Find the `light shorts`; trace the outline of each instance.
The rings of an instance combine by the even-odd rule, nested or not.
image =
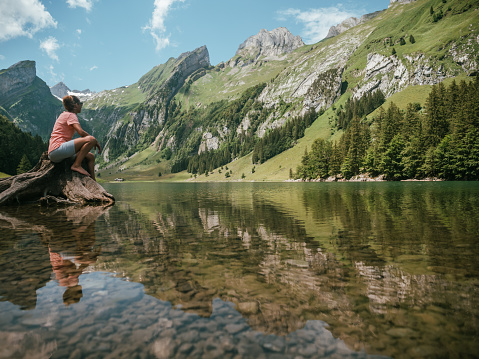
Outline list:
[[[48,154],[49,159],[53,162],[57,163],[60,162],[65,159],[69,158],[74,159],[76,156],[74,141],[75,140],[71,140],[62,144],[56,149],[52,151]]]

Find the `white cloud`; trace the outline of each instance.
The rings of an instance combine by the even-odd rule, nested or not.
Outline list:
[[[91,67],[90,70],[91,71],[98,69],[99,68],[95,65]]]
[[[0,54],[0,60],[5,60],[5,56]]]
[[[49,72],[52,78],[57,78],[58,75],[54,72],[54,66],[52,65],[50,65],[49,70]]]
[[[76,31],[78,35],[81,35],[82,34],[82,30],[81,29],[77,29]]]
[[[298,23],[302,23],[304,27],[301,36],[305,42],[310,44],[318,42],[326,37],[331,26],[337,25],[349,17],[359,17],[361,13],[360,11],[344,9],[340,4],[338,7],[333,6],[327,8],[311,9],[307,11],[302,11],[298,9],[290,9],[278,12],[278,14],[283,20],[289,17],[293,17]]]
[[[64,74],[60,74],[60,75],[55,72],[55,69],[53,65],[50,65],[48,68],[48,72],[50,76],[49,81],[51,83],[55,84],[61,81],[64,81]]]
[[[166,35],[166,31],[165,20],[167,16],[170,9],[175,2],[183,2],[186,0],[155,0],[154,5],[154,9],[152,17],[147,25],[142,30],[149,30],[155,42],[156,46],[156,50],[158,51],[170,45],[169,36],[171,35]]]
[[[4,41],[13,38],[21,36],[27,36],[31,38],[35,33],[45,28],[52,27],[56,27],[57,23],[39,0],[0,0],[0,41]]]
[[[46,52],[49,57],[54,60],[59,61],[59,59],[56,53],[56,52],[60,47],[56,38],[55,38],[51,36],[41,42],[40,45],[40,49]]]
[[[79,7],[84,8],[87,12],[91,11],[93,4],[93,0],[67,0],[67,4],[68,4],[70,8],[74,8]]]

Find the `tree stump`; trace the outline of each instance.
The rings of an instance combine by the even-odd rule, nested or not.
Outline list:
[[[44,152],[39,161],[31,170],[25,173],[7,178],[0,179],[0,205],[17,204],[34,202],[66,204],[78,204],[82,205],[97,204],[113,204],[115,200],[113,196],[107,192],[103,187],[90,177],[81,174],[70,169],[72,162],[71,160],[65,160],[59,163],[54,163],[49,160],[47,152]]]

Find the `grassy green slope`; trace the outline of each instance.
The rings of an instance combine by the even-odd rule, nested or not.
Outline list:
[[[436,60],[440,60],[448,70],[461,72],[463,70],[447,56],[454,41],[457,46],[466,44],[471,33],[477,34],[479,27],[478,15],[477,10],[472,10],[479,7],[477,0],[462,0],[454,1],[448,0],[444,2],[440,0],[420,0],[410,4],[398,4],[366,24],[375,26],[375,29],[348,61],[348,66],[343,76],[349,82],[350,86],[355,86],[358,81],[358,71],[365,68],[368,53],[374,52],[387,56],[391,55],[393,45],[398,57],[421,53]],[[443,13],[443,17],[435,23],[430,12],[431,6],[436,14]],[[477,42],[469,44],[471,50],[478,51],[479,46]],[[409,41],[410,34],[415,38],[415,44]],[[399,42],[402,37],[407,44],[401,46]]]
[[[86,117],[95,116],[104,117],[108,117],[110,113],[114,110],[124,115],[129,111],[133,110],[137,106],[146,101],[148,96],[158,90],[170,75],[175,66],[175,59],[171,58],[164,64],[156,66],[146,74],[140,78],[138,82],[129,86],[120,87],[116,89],[103,91],[95,96],[90,100],[85,103],[84,110]],[[104,125],[100,122],[100,126]]]
[[[94,97],[90,100],[86,101],[84,106],[86,110],[96,110],[113,105],[120,107],[130,107],[133,105],[143,102],[146,98],[145,94],[140,91],[138,83],[135,84],[111,90],[103,91]]]
[[[183,87],[176,96],[175,99],[181,103],[186,104],[187,108],[198,104],[207,105],[213,102],[238,98],[246,89],[264,82],[268,82],[282,71],[288,66],[290,61],[286,60],[260,63],[251,66],[230,68],[229,66],[223,69],[216,68],[207,72],[207,74],[191,84],[189,90],[186,94]]]
[[[158,91],[165,82],[169,77],[175,68],[176,63],[177,65],[177,60],[171,57],[166,63],[156,66],[146,74],[139,79],[138,83],[138,87],[143,93],[152,94]]]

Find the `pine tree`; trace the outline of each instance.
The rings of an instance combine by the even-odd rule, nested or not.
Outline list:
[[[413,137],[405,146],[401,154],[401,165],[403,169],[403,173],[405,178],[420,178],[424,176],[421,170],[421,167],[424,163],[425,158],[423,149],[422,142],[419,137]]]
[[[443,84],[441,83],[438,85],[434,85],[426,101],[426,115],[424,118],[424,124],[423,126],[425,138],[426,147],[436,147],[442,139],[449,131],[449,121],[447,117],[448,113],[446,99],[446,92]]]
[[[426,152],[424,161],[423,165],[420,170],[422,175],[428,177],[436,177],[437,173],[436,156],[435,148],[433,147],[429,147]]]
[[[381,164],[380,166],[383,172],[387,179],[392,180],[399,180],[404,177],[403,170],[404,170],[402,162],[402,155],[405,145],[402,135],[397,134],[389,143],[385,152],[382,158]]]
[[[27,154],[24,154],[20,161],[18,166],[17,169],[17,174],[21,174],[29,171],[32,167],[32,166],[26,155]]]
[[[456,111],[456,110],[460,104],[460,91],[458,86],[455,80],[454,79],[450,86],[447,90],[447,117],[452,120]],[[453,123],[450,124],[453,128],[456,125]]]
[[[301,163],[298,167],[297,172],[301,178],[307,179],[311,179],[313,175],[312,171],[310,167],[310,157],[306,147],[305,151],[301,161]]]
[[[335,143],[332,149],[331,161],[330,166],[330,171],[329,173],[332,177],[341,173],[341,164],[343,160],[340,147]]]
[[[333,149],[331,143],[320,138],[318,138],[313,142],[309,156],[309,164],[312,178],[326,178],[329,176],[332,153]]]
[[[410,43],[413,44],[416,42],[414,36],[411,34],[409,38]]]
[[[435,166],[438,177],[444,179],[449,180],[453,180],[455,176],[454,173],[456,172],[455,169],[456,161],[454,161],[454,147],[452,135],[448,135],[444,137],[435,150]]]
[[[405,141],[405,145],[401,155],[402,156],[401,165],[403,169],[404,178],[414,178],[421,177],[420,169],[424,161],[424,148],[422,139],[421,120],[417,111],[420,107],[416,104],[409,103],[407,107],[406,112],[404,117],[402,135]]]
[[[420,137],[421,133],[421,121],[417,112],[417,108],[415,104],[409,103],[407,107],[402,126],[403,130],[402,132],[405,139],[407,141],[414,137]]]
[[[401,126],[403,121],[403,117],[399,109],[393,101],[389,107],[385,114],[383,121],[381,125],[380,142],[383,147],[388,145],[395,135],[399,133],[401,129]]]
[[[364,161],[367,149],[369,147],[370,135],[369,129],[367,125],[361,122],[359,118],[356,115],[351,122],[345,134],[341,139],[341,140],[345,155],[345,159],[342,165],[341,171],[346,178],[360,174],[361,169],[364,165]]]

